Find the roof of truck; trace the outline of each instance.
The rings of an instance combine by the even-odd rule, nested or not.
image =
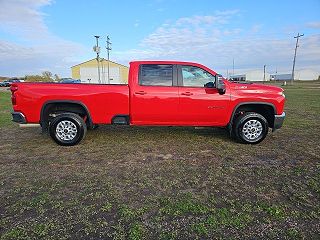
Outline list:
[[[133,64],[169,64],[184,65],[188,65],[195,66],[214,72],[216,74],[217,72],[201,64],[193,62],[180,61],[170,60],[141,60],[137,61],[132,61],[131,60],[130,65]]]

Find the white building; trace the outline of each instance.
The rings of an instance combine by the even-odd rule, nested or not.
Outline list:
[[[265,78],[263,70],[251,70],[253,71],[248,71],[244,73],[240,74],[229,75],[231,76],[229,77],[236,81],[265,81],[274,80],[287,81],[291,80],[292,74],[291,72],[273,74],[265,73]],[[320,71],[318,71],[311,69],[301,69],[295,71],[294,80],[300,80],[304,81],[311,80],[318,80],[318,79],[320,75]]]
[[[302,81],[311,80],[318,80],[318,79],[320,75],[320,71],[316,71],[311,69],[303,69],[295,71],[294,80],[304,80]]]
[[[237,74],[232,75],[229,77],[236,81],[269,81],[270,79],[270,74],[266,72],[265,74],[263,70],[254,70],[250,71],[245,72],[247,73]]]
[[[297,70],[295,71],[294,80],[310,81],[314,80],[318,80],[318,79],[320,75],[320,71],[316,71],[311,69],[300,69],[302,70]],[[292,74],[291,72],[289,73],[283,73],[271,74],[270,76],[272,81],[273,80],[286,81],[290,81],[292,78]]]

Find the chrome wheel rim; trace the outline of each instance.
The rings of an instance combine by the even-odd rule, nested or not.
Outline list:
[[[257,139],[262,135],[263,127],[260,121],[252,119],[248,121],[243,125],[242,132],[245,138],[246,138],[251,141],[253,141]]]
[[[70,141],[74,139],[77,134],[77,129],[76,125],[72,122],[68,120],[64,120],[64,121],[59,122],[56,127],[56,134],[59,139],[66,141]]]

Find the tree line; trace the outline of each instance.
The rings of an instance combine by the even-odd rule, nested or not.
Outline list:
[[[52,72],[48,71],[44,71],[40,74],[36,75],[26,75],[23,77],[13,77],[9,78],[5,77],[1,77],[4,78],[0,80],[13,80],[17,79],[19,80],[23,80],[27,82],[57,82],[61,80],[61,78],[57,75],[59,74],[53,74]]]
[[[25,81],[28,82],[54,82],[52,81],[58,82],[60,80],[60,76],[59,78],[58,74],[53,74],[53,73],[49,71],[45,71],[40,75],[26,75],[24,78]]]

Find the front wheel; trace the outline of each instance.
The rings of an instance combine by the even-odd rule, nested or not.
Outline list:
[[[234,135],[239,142],[250,144],[256,144],[260,142],[267,136],[268,130],[268,123],[266,119],[260,114],[252,112],[248,112],[241,115],[235,120],[233,132],[234,132]]]
[[[86,125],[84,121],[79,115],[72,113],[64,113],[55,117],[51,122],[49,128],[50,135],[54,141],[60,145],[66,146],[70,146],[78,144],[84,137],[86,133],[87,129]]]

